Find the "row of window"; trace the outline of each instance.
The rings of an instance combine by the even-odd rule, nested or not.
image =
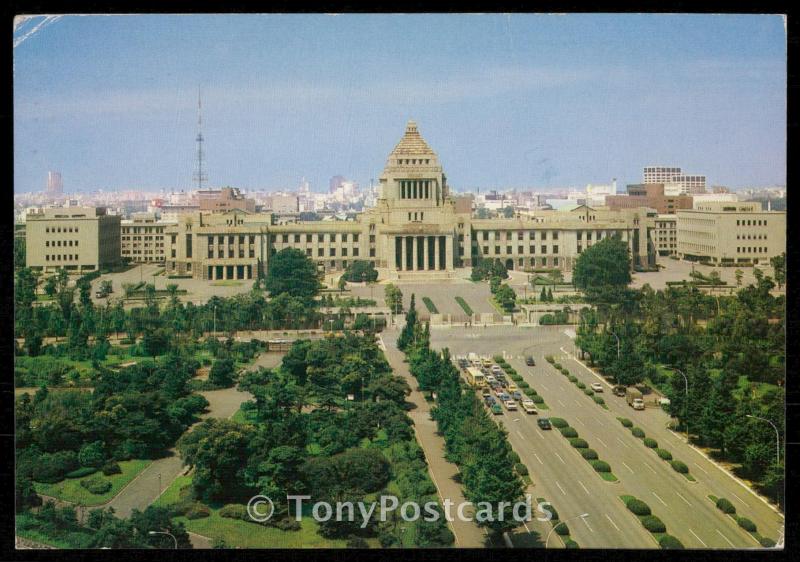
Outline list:
[[[501,254],[501,246],[494,246],[494,255],[498,255]],[[517,248],[517,254],[525,254],[524,246],[519,245]],[[505,247],[505,254],[512,254],[513,247],[509,245]],[[556,254],[559,253],[559,245],[552,245],[552,253]],[[535,245],[530,245],[528,254],[536,254]],[[490,246],[483,246],[483,255],[489,255]],[[540,247],[542,255],[548,253],[546,244]]]
[[[761,220],[761,219],[756,220],[752,219],[737,219],[736,223],[738,227],[739,226],[767,226],[767,220],[765,219]]]
[[[741,239],[742,240],[764,240],[768,239],[766,234],[751,235],[750,234],[746,235],[741,235],[737,234],[737,240]]]
[[[57,255],[45,255],[45,261],[78,261],[78,254],[59,254]]]
[[[164,227],[140,227],[122,226],[121,233],[125,234],[129,234],[152,233],[154,232],[159,234],[164,232]]]
[[[68,240],[61,241],[63,240],[57,240],[53,241],[45,240],[45,247],[78,247],[78,240]]]
[[[767,253],[768,249],[767,247],[737,247],[737,253]]]
[[[62,233],[62,227],[46,227],[45,230],[46,233]],[[78,227],[63,227],[63,233],[76,233],[79,231]]]
[[[416,165],[429,164],[430,159],[397,159],[397,165]]]
[[[495,231],[494,232],[494,240],[511,240],[513,236],[513,231],[502,231],[505,235],[505,239],[501,237],[501,231]],[[482,231],[482,240],[486,241],[489,240],[489,231]],[[516,231],[518,240],[524,240],[524,231]],[[529,231],[529,240],[536,240],[536,231]],[[547,240],[547,231],[540,231],[540,240]],[[560,234],[556,231],[552,231],[551,234],[553,240],[558,240]]]

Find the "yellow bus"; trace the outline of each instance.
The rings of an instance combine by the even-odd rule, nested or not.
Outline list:
[[[467,377],[470,385],[476,388],[481,388],[486,386],[486,379],[483,373],[478,369],[474,367],[469,367],[466,372],[467,372]]]

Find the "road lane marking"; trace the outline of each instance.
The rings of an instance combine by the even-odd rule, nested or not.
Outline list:
[[[704,469],[697,463],[693,463],[696,467],[706,474],[708,474],[708,472]]]
[[[731,492],[731,493],[734,497],[736,499],[741,503],[747,507],[749,507],[742,499],[738,497],[735,493]]]
[[[595,423],[600,426],[603,427],[604,427],[604,424],[598,420],[596,420],[598,419],[594,420],[594,424]]]
[[[564,403],[559,399],[557,399],[557,400],[562,407],[566,407]]]
[[[563,387],[559,386],[559,388],[561,392],[565,392],[565,389]]]
[[[607,448],[608,446],[598,437],[597,439],[603,446]]]
[[[704,547],[708,548],[707,547],[706,543],[690,528],[689,529],[690,532],[703,546]]]
[[[581,517],[581,518],[586,525],[593,534],[594,532],[594,531],[590,525],[589,525],[586,517]]]
[[[622,464],[626,466],[624,467],[631,471],[631,474],[633,474],[633,469],[626,464],[625,465],[625,461],[622,461]]]
[[[544,464],[542,460],[540,459],[536,453],[534,453],[534,457],[535,456],[539,463],[543,465]]]
[[[544,389],[548,391],[550,390],[543,384],[539,385]]]
[[[617,436],[617,441],[625,447],[628,448],[630,448],[630,446],[618,437]]]
[[[604,514],[605,516],[618,532],[620,532],[620,530],[619,528],[611,518],[608,514]]]
[[[583,404],[583,403],[579,401],[576,398],[574,401],[578,406],[582,406]]]
[[[554,453],[559,459],[562,463],[566,464],[564,460],[558,453]]]
[[[544,437],[542,433],[537,429],[535,429],[538,435],[543,439],[544,439]]]
[[[653,491],[652,493],[664,506],[668,507],[668,505]]]
[[[684,497],[678,492],[676,490],[676,493],[686,504],[691,506],[691,503]]]
[[[656,472],[647,462],[643,463],[646,467],[654,473],[656,473]]]
[[[559,483],[558,481],[555,481],[556,484],[560,490],[565,496],[566,494],[566,492]]]
[[[518,430],[516,430],[517,434],[519,435],[521,439],[524,439],[524,437],[522,433]]]
[[[715,529],[717,533],[725,539],[731,547],[735,548],[735,545],[721,532],[717,529]]]
[[[579,419],[581,418],[576,418],[576,419],[580,424],[585,426],[586,424],[581,420]]]
[[[587,495],[591,495],[591,494],[581,481],[578,481],[580,485],[584,490],[587,494]]]

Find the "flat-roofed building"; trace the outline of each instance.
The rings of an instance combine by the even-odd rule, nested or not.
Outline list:
[[[104,207],[65,207],[63,208],[47,208],[31,212],[27,215],[26,228],[26,263],[28,267],[45,271],[52,271],[61,268],[73,273],[83,273],[118,264],[121,260],[120,230],[120,216],[108,215]]]
[[[661,183],[651,183],[649,184],[632,184],[627,186],[628,195],[610,195],[605,198],[606,205],[613,210],[628,209],[643,207],[654,208],[658,214],[674,213],[680,209],[692,209],[692,196],[684,195],[678,195],[670,196],[665,194],[665,185]]]
[[[655,219],[655,229],[653,233],[653,242],[659,256],[668,256],[677,254],[677,214],[659,214]]]
[[[166,255],[164,232],[167,226],[173,223],[157,220],[155,213],[135,213],[131,219],[121,221],[121,254],[122,258],[132,262],[143,263],[163,263]]]
[[[737,202],[711,201],[698,204],[694,209],[677,211],[677,224],[678,256],[686,259],[710,262],[716,264],[751,264],[768,263],[769,259],[786,251],[786,214],[782,211],[764,211],[759,202]]]

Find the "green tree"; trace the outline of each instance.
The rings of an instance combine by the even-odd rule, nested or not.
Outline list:
[[[265,283],[266,288],[273,297],[285,292],[293,297],[310,299],[317,295],[320,288],[320,284],[317,274],[316,266],[301,250],[292,248],[285,248],[271,257]]]
[[[350,282],[376,282],[378,277],[378,272],[375,268],[372,262],[363,260],[355,260],[349,264],[343,275],[346,280]]]
[[[774,272],[774,278],[780,290],[785,282],[786,278],[786,254],[784,251],[781,255],[772,257],[770,260],[770,264],[772,265]]]
[[[417,325],[417,313],[415,307],[415,295],[412,293],[409,310],[406,314],[406,322],[398,339],[398,348],[404,350],[414,342]]]
[[[26,242],[24,238],[20,237],[15,237],[14,240],[13,256],[14,264],[15,268],[24,268],[26,265]]]
[[[741,287],[742,284],[743,272],[741,269],[736,269],[734,273],[737,287]]]
[[[631,258],[627,244],[617,236],[605,238],[583,251],[576,260],[573,272],[573,283],[591,299],[598,296],[598,289],[607,288],[619,288],[626,287],[631,281]]]
[[[507,312],[513,311],[516,303],[516,294],[510,286],[506,284],[502,284],[495,294],[495,298],[502,308]]]
[[[210,371],[208,381],[215,386],[227,388],[234,384],[234,363],[232,359],[228,358],[224,358],[222,359],[218,359],[214,362]]]
[[[548,298],[547,297],[547,292],[545,287],[543,286],[540,294],[539,299],[541,302],[547,302]]]

